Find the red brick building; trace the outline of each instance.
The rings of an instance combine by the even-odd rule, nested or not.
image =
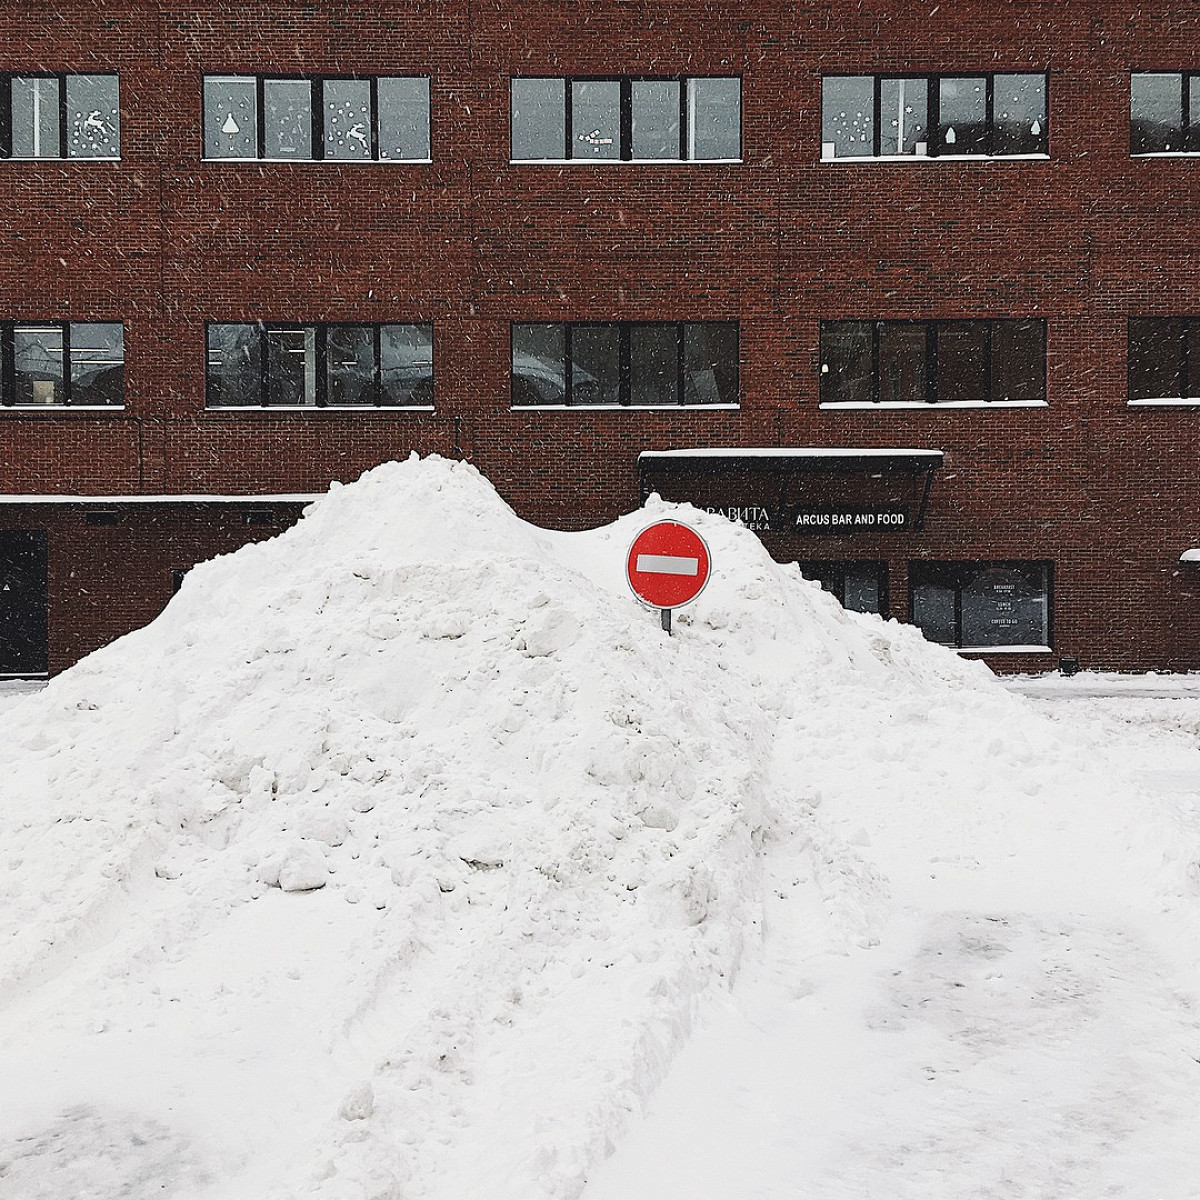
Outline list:
[[[1195,483],[1200,439],[1200,24],[1200,7],[1097,0],[1048,2],[599,0],[581,5],[518,0],[374,0],[373,4],[11,0],[0,8],[0,674],[54,672],[159,611],[187,566],[294,521],[306,496],[414,449],[472,460],[525,518],[556,527],[583,528],[630,510],[648,489],[742,515],[778,557],[803,561],[850,605],[878,608],[1004,668],[1200,668],[1200,566],[1179,561],[1200,539]]]

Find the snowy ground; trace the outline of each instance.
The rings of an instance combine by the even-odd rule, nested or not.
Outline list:
[[[670,1200],[1189,1197],[1200,1195],[1200,896],[1200,691],[1193,680],[997,680],[904,627],[848,614],[792,569],[772,564],[750,533],[687,509],[713,550],[715,579],[669,640],[624,589],[622,557],[645,512],[588,534],[550,534],[520,523],[469,467],[417,460],[383,468],[318,503],[294,531],[195,569],[161,619],[32,694],[0,693],[0,1200],[464,1200]]]
[[[986,840],[967,856],[934,854],[908,844],[925,878],[893,895],[893,910],[874,947],[840,954],[812,942],[811,853],[775,856],[763,950],[680,1057],[614,1155],[594,1171],[583,1200],[834,1200],[948,1200],[969,1196],[1000,1200],[1069,1200],[1102,1197],[1184,1200],[1200,1196],[1200,996],[1196,858],[1200,845],[1200,677],[1113,675],[1009,679],[1009,691],[1030,697],[1045,717],[1122,764],[1112,796],[1174,816],[1181,840],[1161,847],[1164,862],[1186,865],[1178,884],[1146,895],[1096,862],[1093,887],[1064,886],[1061,897],[1040,895],[1057,872],[983,901],[969,874],[985,870]],[[1064,821],[1064,867],[1075,856],[1074,831]],[[868,834],[862,853],[874,858]]]

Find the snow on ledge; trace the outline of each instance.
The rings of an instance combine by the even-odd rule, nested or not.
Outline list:
[[[969,646],[956,648],[958,653],[989,654],[1050,654],[1055,653],[1050,646],[1033,644],[1019,645],[987,646]]]
[[[1200,548],[1189,548],[1181,554],[1178,561],[1182,563],[1200,563]]]
[[[818,407],[823,410],[873,410],[884,409],[907,410],[921,410],[1017,408],[1049,408],[1047,400],[1011,400],[989,401],[857,401],[829,402],[820,403]]]
[[[638,458],[729,457],[733,458],[756,457],[801,458],[842,457],[848,456],[879,457],[907,456],[940,459],[944,456],[942,450],[899,448],[813,447],[776,447],[754,448],[723,447],[719,448],[697,448],[641,451]]]
[[[230,504],[311,503],[323,497],[326,493],[253,494],[124,494],[118,495],[96,494],[13,494],[9,495],[0,493],[0,507],[15,504],[25,505],[168,504]]]

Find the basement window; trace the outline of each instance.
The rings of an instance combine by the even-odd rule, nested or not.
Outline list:
[[[739,161],[741,153],[741,79],[734,77],[688,77],[532,78],[520,77],[511,79],[511,153],[513,161],[671,161]]]
[[[114,74],[87,75],[67,74],[0,75],[0,158],[33,160],[48,159],[117,160],[120,156],[120,125],[118,76]]]
[[[204,156],[208,159],[240,159],[266,161],[430,161],[430,106],[428,77],[395,76],[334,78],[241,76],[209,76],[204,77]]]
[[[962,650],[1021,652],[1048,652],[1051,647],[1050,612],[1051,563],[1043,562],[1000,562],[934,563],[914,562],[909,567],[911,618],[927,639]]]
[[[513,324],[511,334],[513,407],[649,407],[737,405],[739,389],[739,334],[736,322],[696,322],[618,323],[575,322],[563,324]]]
[[[232,324],[211,322],[207,327],[206,405],[210,408],[431,408],[433,403],[432,326],[415,324],[293,324],[262,322]]]
[[[1048,155],[1047,75],[1043,73],[983,73],[976,75],[891,76],[857,75],[824,77],[822,89],[822,160],[881,159],[1044,157]]]

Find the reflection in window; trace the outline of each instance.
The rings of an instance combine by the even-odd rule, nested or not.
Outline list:
[[[1039,402],[1045,399],[1045,322],[1040,320],[995,319],[968,321],[830,321],[821,324],[821,369],[820,400],[822,404],[881,403]]]
[[[0,89],[6,94],[0,97],[0,156],[18,159],[117,159],[120,155],[119,78],[115,75],[63,75],[0,76]]]
[[[121,406],[124,401],[124,357],[123,326],[118,323],[31,323],[0,324],[0,342],[5,348],[1,358],[11,363],[0,380],[0,389],[4,405],[32,406],[55,405],[82,406]]]
[[[1033,649],[1050,647],[1050,564],[1034,563],[912,563],[909,570],[912,620],[929,640],[962,649],[980,649],[1026,647]]]
[[[1170,73],[1133,73],[1130,82],[1130,154],[1191,153],[1200,152],[1200,73],[1190,72]]]
[[[207,330],[207,407],[233,407],[431,407],[433,396],[432,328],[428,325],[354,324],[289,325],[266,323],[210,324]]]
[[[545,405],[652,406],[738,404],[738,324],[731,322],[699,323],[692,322],[612,323],[581,322],[568,324],[514,324],[512,328],[512,402],[514,407]]]
[[[429,108],[429,79],[424,77],[339,78],[333,79],[206,76],[204,80],[204,157],[278,160],[383,161],[425,161],[430,157]]]
[[[632,120],[632,138],[631,157],[635,159],[674,159],[679,157],[682,84],[676,80],[633,80],[631,86]]]
[[[1003,156],[1044,155],[1048,153],[1047,78],[1045,74],[997,74],[966,76],[826,76],[823,81],[822,120],[822,159],[837,159],[850,157]]]
[[[832,593],[848,611],[882,614],[887,612],[887,563],[872,561],[800,562],[800,570],[805,577],[819,582],[823,590]]]
[[[1200,318],[1131,318],[1128,323],[1128,391],[1130,400],[1187,400],[1200,401]]]
[[[721,161],[739,159],[741,152],[741,80],[736,78],[628,79],[512,78],[511,83],[511,153],[514,161],[619,160]]]

